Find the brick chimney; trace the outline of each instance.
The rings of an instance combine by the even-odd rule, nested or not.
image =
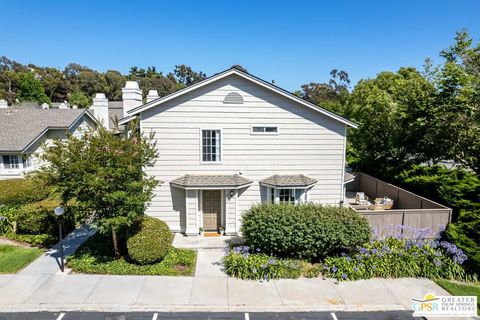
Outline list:
[[[139,87],[138,83],[135,81],[127,81],[124,88],[122,89],[123,109],[123,113],[124,117],[128,116],[127,112],[133,109],[142,105],[143,104],[142,97],[142,92]]]
[[[159,98],[158,91],[156,90],[149,90],[148,94],[146,98],[147,98],[147,103],[148,103],[154,100]]]
[[[93,100],[93,104],[91,108],[92,108],[94,115],[95,118],[107,128],[109,128],[108,102],[108,100],[105,95],[104,93],[96,93],[96,94]]]

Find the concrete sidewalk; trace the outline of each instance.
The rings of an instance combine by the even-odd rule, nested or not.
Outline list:
[[[439,295],[448,295],[448,293],[431,281],[424,279],[374,279],[341,283],[328,279],[285,279],[266,282],[245,281],[229,277],[222,271],[220,263],[223,253],[222,249],[199,249],[195,277],[134,276],[125,276],[62,274],[58,272],[58,257],[54,248],[16,275],[0,275],[0,312],[29,311],[69,311],[73,310],[104,311],[296,311],[368,311],[391,310],[410,310],[411,298],[422,298],[427,292]],[[86,226],[75,231],[66,241],[66,253],[70,254],[95,231]]]
[[[422,298],[427,292],[439,295],[448,294],[429,280],[419,279],[374,279],[336,284],[331,280],[315,279],[277,280],[266,282],[247,281],[226,277],[178,277],[144,276],[67,275],[19,275],[13,276],[0,275],[0,312],[15,311],[63,311],[79,310],[102,311],[263,311],[365,311],[392,310],[410,310],[411,298]]]

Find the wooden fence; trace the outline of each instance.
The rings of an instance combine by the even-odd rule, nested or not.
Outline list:
[[[347,185],[347,191],[354,192],[363,192],[370,198],[382,198],[385,196],[394,200],[394,206],[392,210],[357,210],[358,213],[367,218],[370,224],[378,233],[380,237],[395,233],[403,233],[403,237],[414,237],[416,232],[420,230],[431,230],[427,237],[434,237],[442,226],[446,226],[451,220],[452,209],[403,189],[375,178],[364,173],[356,173],[355,181]]]

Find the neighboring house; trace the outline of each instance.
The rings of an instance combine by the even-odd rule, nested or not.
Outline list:
[[[90,112],[84,109],[70,109],[62,105],[59,109],[43,109],[39,106],[22,104],[21,106],[15,105],[9,107],[5,101],[0,100],[0,179],[19,178],[28,172],[40,168],[41,162],[38,156],[41,151],[41,144],[55,138],[66,138],[67,133],[69,132],[75,135],[80,133],[80,129],[97,125],[96,120]]]
[[[223,226],[227,234],[239,233],[242,214],[254,204],[261,202],[312,202],[327,205],[340,205],[344,202],[345,152],[347,127],[357,128],[354,123],[304,100],[267,82],[236,69],[230,69],[162,98],[150,99],[143,105],[141,91],[134,82],[128,82],[124,92],[123,101],[125,118],[119,122],[124,125],[137,116],[140,120],[140,130],[147,134],[153,131],[159,157],[153,167],[146,168],[146,173],[164,182],[155,189],[155,195],[146,213],[166,221],[173,231],[181,231],[189,235],[198,235],[200,226],[207,230],[216,230]],[[348,176],[347,182],[354,178]]]

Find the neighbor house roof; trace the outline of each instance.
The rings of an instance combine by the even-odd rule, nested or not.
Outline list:
[[[232,188],[234,189],[251,184],[252,181],[241,176],[237,174],[229,175],[194,175],[188,174],[171,181],[171,184],[184,188],[200,188],[204,187],[227,188]]]
[[[123,101],[108,101],[108,108],[109,126],[111,130],[112,129],[116,126],[113,120],[117,120],[117,121],[123,118]]]
[[[314,110],[353,128],[357,128],[357,124],[354,123],[347,119],[346,119],[335,113],[320,107],[297,96],[285,90],[259,78],[235,68],[231,68],[208,78],[204,80],[163,97],[159,98],[133,109],[128,111],[128,116],[120,120],[120,124],[124,124],[130,121],[133,117],[142,112],[149,109],[160,105],[170,100],[187,93],[224,78],[233,74],[237,75],[241,77],[257,84],[278,94],[305,106]]]
[[[57,109],[21,108],[9,108],[5,109],[0,109],[0,152],[23,152],[33,143],[46,133],[50,129],[68,129],[78,121],[82,116],[86,115],[95,121],[92,115],[85,109]]]
[[[276,174],[276,175],[271,176],[260,181],[261,184],[276,187],[308,187],[314,185],[317,181],[317,180],[309,177],[302,174],[286,175],[280,175]]]

